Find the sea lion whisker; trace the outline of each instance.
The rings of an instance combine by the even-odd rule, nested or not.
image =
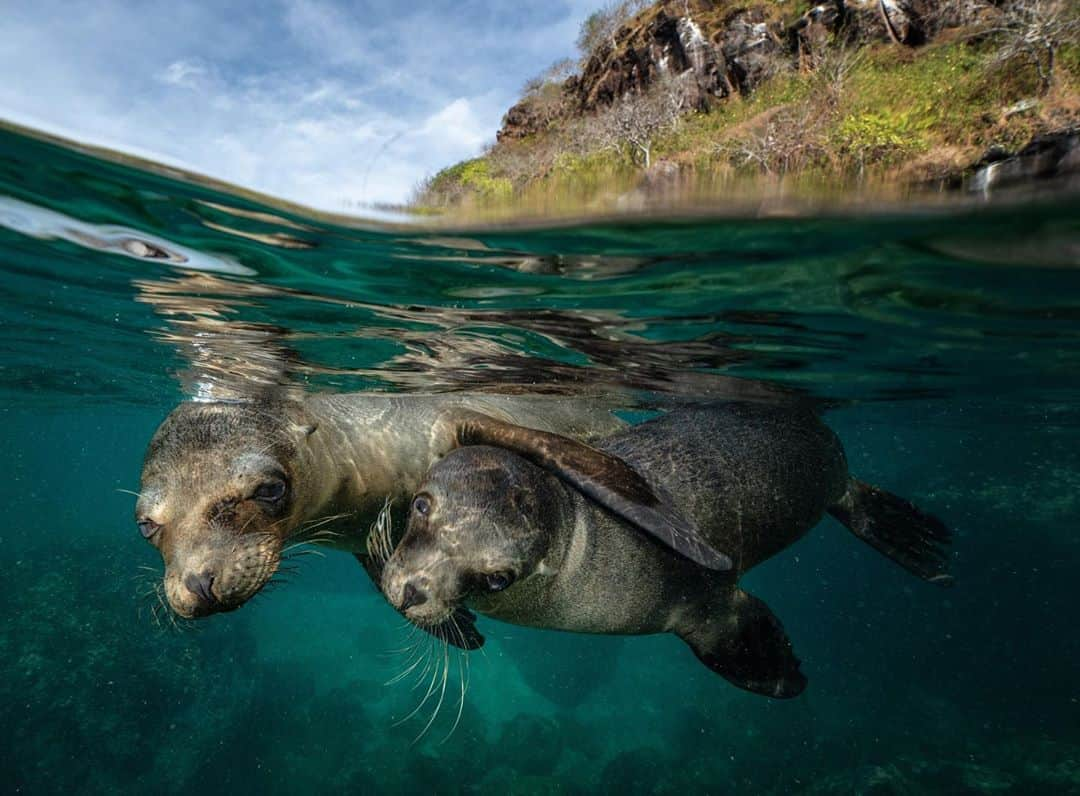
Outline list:
[[[432,667],[430,663],[425,668],[425,678],[427,670],[432,669],[432,674],[428,689],[421,701],[409,714],[395,722],[393,726],[399,726],[409,720],[421,710],[436,689],[436,684],[438,680],[438,673],[439,669],[437,665]],[[433,646],[429,644],[429,652],[428,657],[430,662],[434,660],[431,654],[433,650]]]
[[[416,691],[426,678],[431,665],[432,659],[431,653],[434,648],[433,640],[429,636],[425,641],[425,664],[424,668],[416,677],[415,681],[409,690]]]
[[[170,609],[166,611],[167,618],[169,619],[172,631],[179,633],[175,612]]]
[[[298,536],[311,531],[318,529],[335,521],[353,516],[352,512],[327,515],[308,522],[301,526],[294,534]],[[329,529],[325,529],[319,533],[330,535],[341,536],[344,534]]]
[[[404,657],[408,659],[406,665],[412,662],[412,660],[420,657],[422,650],[420,640],[416,639],[411,641],[403,647],[393,650],[389,650],[379,654],[380,656],[388,658],[393,657]]]
[[[343,535],[342,533],[331,528],[322,528],[337,520],[350,518],[354,516],[355,512],[344,512],[324,516],[307,522],[301,526],[300,530],[305,531],[312,531],[318,529],[323,529],[319,532],[329,535]]]
[[[312,518],[302,523],[298,530],[309,530],[320,527],[336,520],[349,518],[355,515],[355,512],[339,512],[337,513],[327,514]]]
[[[317,540],[322,541],[339,538],[343,538],[346,534],[327,528],[320,528],[309,534],[304,534],[304,537],[301,541],[311,542]]]
[[[450,625],[454,631],[460,643],[458,651],[458,658],[460,693],[459,704],[456,716],[451,728],[438,744],[442,745],[451,737],[459,724],[463,713],[463,709],[468,683],[468,679],[466,675],[466,668],[468,661],[468,656],[464,649],[465,645],[464,634],[455,617],[451,614]]]
[[[417,655],[414,660],[407,661],[406,666],[401,672],[388,681],[384,683],[384,687],[392,686],[404,679],[418,667],[424,658],[419,655]]]
[[[410,641],[417,637],[418,629],[415,625],[407,620],[404,620],[397,629],[399,634],[405,632],[406,634],[401,643],[408,645]]]
[[[436,645],[436,640],[430,636],[426,635],[422,638],[420,643],[424,644],[425,660],[425,667],[410,690],[416,690],[424,682],[432,664],[434,659],[432,655]]]
[[[140,492],[130,490],[122,488],[118,488],[114,491],[134,496],[138,498],[142,498],[142,493]]]
[[[390,509],[392,503],[391,499],[387,497],[374,522],[370,527],[366,542],[366,547],[370,556],[379,563],[380,568],[384,567],[390,556],[391,552],[389,543],[390,537],[391,520]]]
[[[312,544],[311,540],[305,540],[292,543],[286,546],[280,551],[279,555],[282,556],[292,551]]]
[[[156,602],[151,601],[151,606],[154,616],[156,626],[160,629],[164,629],[161,619],[161,615],[163,612],[166,616],[170,616],[173,612],[166,602],[164,595],[164,587],[160,582],[155,584],[154,595]]]
[[[279,556],[279,560],[283,562],[297,559],[306,556],[311,556],[313,555],[321,558],[325,558],[325,553],[319,550],[311,549],[306,549],[289,553]]]
[[[379,657],[389,658],[394,657],[398,657],[402,655],[408,655],[419,650],[419,645],[418,640],[406,639],[406,645],[402,647],[391,649],[378,653]]]
[[[414,739],[412,744],[415,744],[425,735],[436,719],[440,711],[444,701],[447,683],[449,666],[449,646],[448,642],[444,640],[443,645],[442,671],[441,684],[439,691],[439,697],[434,709],[428,721],[420,732]]]
[[[243,534],[246,530],[246,529],[256,517],[258,515],[252,514],[242,526],[238,529],[237,534]]]
[[[464,650],[458,650],[459,681],[460,685],[460,694],[458,710],[453,723],[449,731],[438,744],[442,746],[453,734],[459,725],[463,714],[463,710],[468,684],[467,670],[468,662],[468,656]]]

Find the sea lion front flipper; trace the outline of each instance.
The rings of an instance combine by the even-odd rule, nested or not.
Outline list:
[[[467,651],[471,651],[481,648],[485,642],[485,638],[476,626],[476,615],[466,608],[459,606],[453,612],[451,616],[438,625],[427,627],[415,625],[430,634],[454,646]]]
[[[476,626],[476,615],[464,607],[458,607],[449,618],[438,625],[428,627],[417,625],[420,629],[439,639],[463,650],[470,651],[481,648],[485,642],[485,638]],[[372,556],[356,553],[355,556],[378,589],[381,581],[382,568],[379,562]]]
[[[459,445],[491,445],[512,451],[561,478],[583,494],[656,538],[670,548],[701,565],[714,570],[728,570],[733,566],[730,557],[714,549],[695,526],[679,514],[667,501],[663,500],[642,476],[622,459],[561,435],[515,425],[473,411],[461,411],[453,416],[455,439]]]
[[[800,670],[800,663],[780,622],[764,602],[741,590],[736,589],[729,609],[734,615],[730,621],[710,617],[711,621],[701,620],[699,624],[679,633],[703,664],[735,685],[748,691],[774,698],[789,698],[797,696],[804,690],[807,680]]]

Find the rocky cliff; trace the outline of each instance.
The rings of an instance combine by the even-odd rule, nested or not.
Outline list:
[[[562,115],[591,113],[630,93],[643,92],[659,75],[684,75],[685,107],[705,111],[714,103],[736,93],[745,94],[785,66],[808,69],[840,35],[849,43],[892,42],[912,46],[925,42],[929,30],[950,21],[928,0],[833,0],[812,7],[792,19],[792,2],[729,3],[710,0],[663,0],[632,19],[585,60],[580,75],[572,76],[560,87],[566,101],[560,105]],[[553,117],[539,110],[535,99],[527,97],[508,110],[496,139],[520,139],[542,131]]]
[[[831,0],[816,4],[795,1],[659,0],[616,25],[584,55],[573,74],[538,82],[506,113],[494,145],[484,157],[444,171],[419,189],[420,204],[455,204],[464,199],[503,200],[542,180],[600,182],[594,167],[603,160],[605,171],[627,174],[650,164],[638,177],[646,183],[691,171],[754,170],[772,176],[813,169],[820,174],[877,173],[883,178],[958,184],[960,175],[981,165],[989,152],[1017,152],[1036,136],[1075,130],[1080,124],[1080,10],[1074,0]],[[616,127],[624,132],[641,120],[621,111],[635,98],[654,92],[657,85],[667,86],[685,123],[651,126],[647,150],[636,143],[621,150]],[[1040,46],[1059,57],[1043,64]],[[652,156],[652,142],[659,142],[660,162]],[[610,119],[617,109],[625,118]]]

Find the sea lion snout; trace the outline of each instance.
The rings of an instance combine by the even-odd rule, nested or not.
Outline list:
[[[422,605],[428,600],[427,594],[416,586],[413,581],[409,581],[405,585],[402,592],[402,599],[399,609],[405,611],[412,607]]]
[[[171,608],[180,616],[186,618],[199,618],[237,608],[249,599],[272,578],[280,562],[280,542],[267,534],[248,537],[222,537],[215,540],[221,543],[201,545],[193,548],[185,547],[172,553],[167,561],[165,576],[165,595]]]
[[[429,573],[445,570],[447,562],[443,559],[442,566],[417,566],[411,561],[404,561],[396,551],[384,570],[381,586],[384,593],[391,604],[411,621],[424,625],[437,624],[453,611],[457,595],[452,583],[435,580]]]
[[[190,573],[184,577],[183,584],[188,591],[196,597],[205,608],[211,608],[216,605],[219,601],[213,592],[214,575],[209,572],[204,572],[199,574]]]

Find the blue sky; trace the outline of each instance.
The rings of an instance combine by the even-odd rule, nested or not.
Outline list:
[[[5,0],[0,35],[0,117],[84,141],[129,151],[322,209],[349,212],[365,202],[403,201],[420,178],[479,151],[494,138],[501,118],[526,80],[557,59],[571,55],[579,24],[602,0],[422,0],[412,3],[293,0],[236,3],[141,0]]]

